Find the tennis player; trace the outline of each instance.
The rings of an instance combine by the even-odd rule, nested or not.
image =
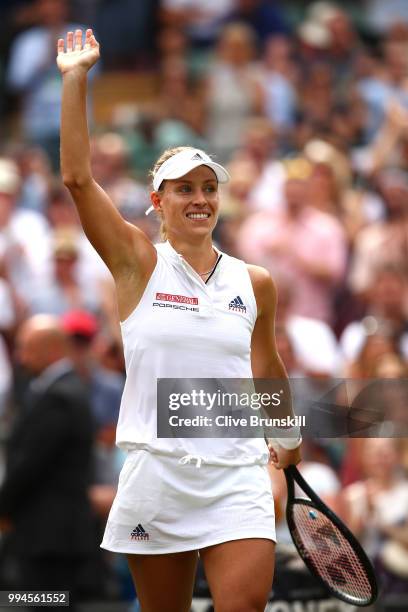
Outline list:
[[[161,218],[167,241],[154,246],[140,229],[124,221],[117,209],[92,176],[86,113],[87,72],[99,58],[99,46],[91,31],[87,30],[84,45],[80,29],[58,41],[58,65],[63,77],[61,140],[61,162],[63,181],[74,197],[85,233],[110,270],[116,284],[127,371],[127,377],[117,429],[117,444],[128,452],[101,546],[109,550],[126,554],[143,612],[182,612],[190,610],[198,551],[202,559],[216,612],[263,612],[273,579],[275,534],[273,500],[266,465],[270,457],[277,468],[298,463],[300,438],[276,439],[270,451],[262,438],[207,439],[189,438],[156,438],[157,378],[284,378],[286,374],[275,348],[274,329],[276,294],[272,280],[264,269],[248,265],[217,250],[211,240],[219,209],[218,184],[228,181],[228,172],[201,150],[183,147],[164,152],[153,169],[152,207]]]

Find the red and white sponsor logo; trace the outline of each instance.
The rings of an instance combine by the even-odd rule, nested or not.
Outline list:
[[[186,296],[178,295],[163,293],[156,293],[156,300],[159,301],[173,302],[178,303],[194,305],[198,305],[198,298]]]

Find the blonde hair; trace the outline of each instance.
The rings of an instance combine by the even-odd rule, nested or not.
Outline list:
[[[169,159],[175,155],[185,150],[194,149],[194,147],[190,146],[180,146],[171,148],[165,150],[157,160],[149,174],[152,180],[162,165]],[[167,232],[162,214],[159,212],[161,218],[160,231],[160,237],[162,241],[167,241]],[[164,188],[164,180],[157,191],[162,192]]]

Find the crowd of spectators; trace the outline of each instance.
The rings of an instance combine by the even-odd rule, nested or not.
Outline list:
[[[60,81],[55,64],[55,41],[69,29],[93,26],[101,43],[101,62],[91,73],[89,114],[93,173],[125,218],[141,227],[153,239],[158,238],[158,220],[143,215],[149,204],[148,171],[163,148],[188,144],[201,147],[230,169],[231,181],[221,192],[220,218],[215,237],[218,246],[230,254],[268,268],[278,286],[277,343],[290,375],[317,382],[331,378],[369,379],[378,378],[407,379],[408,368],[408,3],[403,0],[364,0],[358,3],[255,0],[87,0],[29,0],[1,2],[0,90],[0,418],[5,437],[18,410],[18,370],[15,358],[15,335],[24,320],[37,313],[59,315],[72,341],[72,358],[89,389],[95,420],[95,471],[90,494],[96,513],[106,518],[122,458],[114,446],[114,432],[124,380],[124,367],[112,279],[82,232],[72,200],[62,184],[58,169]],[[386,592],[408,593],[408,448],[406,439],[355,440],[321,440],[305,444],[304,472],[359,535],[383,574]],[[92,95],[92,85],[112,74],[138,74],[154,83],[154,95],[142,101],[135,90],[133,103],[117,101],[106,124],[94,122],[100,100]],[[408,433],[408,404],[399,412],[400,426],[394,433]],[[278,506],[283,486],[274,474]]]

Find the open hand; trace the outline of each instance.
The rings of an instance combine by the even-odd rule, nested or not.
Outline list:
[[[82,30],[79,29],[74,32],[68,32],[66,38],[66,50],[65,47],[65,42],[63,38],[58,39],[57,52],[58,50],[57,61],[58,67],[62,74],[79,68],[83,70],[87,71],[96,63],[99,58],[99,45],[95,38],[91,29],[86,30],[85,42],[82,46]]]

